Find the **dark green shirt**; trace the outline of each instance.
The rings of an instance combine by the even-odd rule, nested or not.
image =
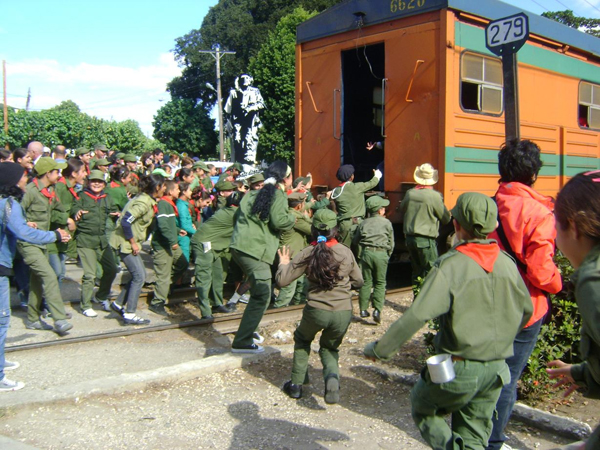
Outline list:
[[[391,222],[386,218],[380,215],[375,215],[364,220],[360,224],[354,238],[359,245],[359,255],[363,251],[365,247],[380,248],[387,251],[388,256],[391,256],[394,248],[394,234]]]
[[[202,246],[202,243],[206,243],[210,242],[210,246],[213,251],[220,251],[227,250],[231,242],[231,238],[233,233],[235,220],[235,214],[238,209],[238,206],[229,206],[221,209],[214,214],[206,221],[200,224],[196,232],[191,239],[193,245],[198,245]]]
[[[451,220],[451,216],[444,204],[442,195],[438,192],[432,189],[426,188],[413,188],[408,191],[400,204],[400,209],[403,215],[403,228],[405,236],[420,236],[429,237],[434,239],[438,237],[439,231],[439,223],[446,224]]]
[[[82,215],[78,222],[75,237],[78,248],[88,248],[95,249],[99,247],[103,249],[108,245],[108,240],[105,233],[107,219],[110,217],[110,213],[118,212],[118,209],[112,200],[112,198],[103,192],[97,195],[97,196],[91,192],[84,190],[75,201],[71,212],[73,219],[79,211],[88,211]]]
[[[355,217],[364,217],[366,212],[364,193],[374,188],[379,182],[379,178],[373,177],[370,181],[361,183],[347,182],[333,189],[331,198],[335,203],[338,215],[338,222]]]

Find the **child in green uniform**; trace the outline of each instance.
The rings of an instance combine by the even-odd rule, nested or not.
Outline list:
[[[307,246],[307,239],[311,234],[312,222],[305,208],[306,193],[295,192],[288,195],[289,212],[297,219],[292,229],[281,233],[280,242],[280,247],[287,247],[291,255],[295,255]],[[297,305],[305,302],[305,276],[303,275],[286,286],[282,287],[273,306],[277,308],[288,306],[290,304]]]
[[[186,231],[179,229],[176,224],[176,219],[179,214],[175,202],[179,195],[179,186],[175,181],[169,180],[165,182],[166,188],[164,194],[157,203],[156,224],[152,238],[153,260],[156,279],[154,286],[154,294],[150,304],[149,309],[155,313],[164,316],[168,316],[165,307],[171,284],[182,276],[188,268],[188,263],[178,243],[178,235],[187,235]]]
[[[275,280],[279,286],[285,286],[306,273],[308,284],[307,304],[304,309],[302,319],[294,334],[294,354],[291,380],[285,383],[283,390],[291,397],[296,399],[302,397],[302,384],[308,383],[308,366],[311,344],[317,333],[321,332],[319,353],[323,366],[323,374],[325,382],[325,402],[330,403],[338,403],[340,390],[338,359],[338,349],[351,321],[352,313],[351,289],[361,287],[363,280],[358,265],[350,249],[337,241],[337,216],[330,209],[322,209],[314,212],[312,234],[314,241],[290,260],[289,248],[284,247],[278,251],[279,265]]]
[[[497,207],[492,199],[480,193],[466,193],[459,196],[452,212],[458,242],[452,249],[437,260],[425,280],[420,293],[410,308],[389,329],[378,341],[368,344],[364,350],[366,357],[387,360],[429,320],[439,317],[440,327],[434,342],[437,354],[450,354],[454,363],[455,378],[447,383],[433,384],[428,370],[424,369],[419,380],[411,392],[412,416],[423,437],[430,446],[435,449],[484,448],[487,444],[492,428],[492,416],[503,385],[510,383],[510,373],[505,359],[513,354],[513,339],[531,317],[533,310],[531,298],[513,260],[500,249],[496,241],[484,239],[497,227]],[[452,429],[448,426],[444,417],[452,413]]]
[[[96,294],[96,300],[107,306],[112,283],[117,273],[117,264],[113,250],[108,244],[108,240],[105,231],[107,221],[114,221],[120,213],[110,197],[103,191],[106,186],[103,172],[98,170],[92,170],[88,178],[87,186],[75,202],[70,213],[77,223],[77,228],[75,236],[77,243],[77,249],[83,268],[81,304],[82,314],[87,317],[96,317],[97,313],[92,308],[91,304],[95,282],[97,265],[99,262],[102,268],[102,275],[99,288]]]
[[[575,175],[563,188],[558,195],[555,206],[556,228],[556,245],[569,260],[576,271],[570,276],[574,287],[574,294],[582,320],[580,350],[579,356],[585,361],[579,364],[571,365],[558,360],[549,362],[547,371],[550,378],[559,380],[556,386],[567,386],[566,397],[579,387],[586,388],[585,396],[600,400],[600,170]],[[576,443],[568,449],[593,450],[600,448],[600,427],[599,425],[585,443]]]
[[[368,308],[371,301],[374,308],[373,318],[376,323],[381,323],[381,313],[385,301],[386,279],[388,262],[394,248],[394,234],[392,224],[385,216],[385,208],[391,203],[386,199],[375,195],[368,198],[366,202],[366,207],[370,216],[360,224],[355,235],[354,239],[358,246],[358,258],[363,277],[364,283],[359,292],[359,300],[360,316],[364,318],[369,316]]]

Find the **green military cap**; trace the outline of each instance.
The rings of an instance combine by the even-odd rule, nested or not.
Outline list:
[[[455,206],[451,211],[453,218],[468,232],[475,237],[483,239],[489,234],[495,230],[497,226],[497,217],[498,215],[497,206],[493,199],[481,193],[468,192],[460,195]]]
[[[311,178],[307,177],[297,177],[293,182],[293,187],[295,188],[300,184],[306,185],[310,182]]]
[[[374,213],[378,212],[380,208],[387,207],[390,203],[390,201],[381,197],[378,195],[374,195],[369,197],[366,201],[366,207],[369,213]]]
[[[246,179],[249,185],[251,185],[264,181],[264,176],[262,172],[258,173],[256,173],[252,175]]]
[[[67,163],[60,163],[56,162],[53,158],[49,157],[40,157],[36,163],[34,167],[35,172],[40,176],[46,174],[46,173],[56,169],[63,169],[67,167]]]
[[[157,168],[152,171],[152,174],[157,174],[161,175],[166,178],[169,178],[169,176],[164,169],[160,168]]]
[[[116,153],[116,156],[115,156],[117,160],[119,159],[123,159],[125,155],[125,153],[121,152]]]
[[[236,190],[237,186],[232,183],[231,181],[226,180],[222,180],[215,185],[215,189],[218,191],[225,191]]]
[[[94,147],[95,152],[97,150],[98,150],[106,152],[110,151],[109,150],[106,146],[107,145],[101,144],[96,144]]]
[[[123,157],[124,162],[137,162],[137,158],[136,155],[132,154],[125,154]]]
[[[103,158],[95,160],[95,166],[109,166],[110,164],[110,163],[107,158]]]
[[[195,163],[194,162],[193,169],[199,169],[197,168],[204,170],[205,172],[209,172],[209,169],[205,163],[201,161],[199,161]]]
[[[105,173],[99,170],[92,170],[88,176],[89,181],[94,180],[100,180],[106,183]]]
[[[291,202],[300,202],[305,201],[307,197],[307,193],[303,192],[293,192],[288,195],[288,201]]]
[[[312,225],[319,230],[329,230],[337,226],[337,217],[335,213],[329,209],[325,208],[317,210],[314,214]]]
[[[84,147],[80,147],[75,150],[75,155],[78,156],[84,155],[89,153],[92,151],[89,149]]]
[[[243,168],[242,164],[238,162],[234,163],[226,169],[228,171],[234,169],[238,170],[239,172],[243,172],[244,169]]]

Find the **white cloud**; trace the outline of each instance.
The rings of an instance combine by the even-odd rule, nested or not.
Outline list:
[[[71,100],[78,104],[84,112],[101,118],[118,120],[133,119],[138,121],[143,131],[147,134],[153,133],[151,124],[153,116],[162,105],[159,100],[169,100],[169,95],[165,91],[167,82],[181,73],[171,53],[160,54],[155,64],[137,67],[126,67],[94,64],[85,62],[71,66],[66,66],[55,60],[33,59],[7,62],[8,103],[12,106],[24,108],[28,89],[32,92],[30,109],[36,110],[49,108],[65,100]]]

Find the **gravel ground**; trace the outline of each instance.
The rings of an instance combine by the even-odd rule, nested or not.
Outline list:
[[[410,417],[409,387],[382,375],[382,370],[413,372],[420,367],[425,356],[421,336],[417,336],[403,348],[394,361],[385,364],[373,363],[363,358],[361,350],[365,343],[375,339],[411,304],[410,296],[389,297],[381,327],[369,320],[354,319],[341,350],[342,397],[339,405],[324,404],[320,362],[316,353],[311,356],[311,385],[305,387],[303,399],[294,402],[281,392],[281,386],[289,377],[291,366],[290,344],[295,322],[273,324],[261,330],[268,346],[281,346],[282,352],[245,368],[204,375],[187,382],[152,384],[140,390],[116,395],[97,395],[49,404],[0,409],[0,434],[42,449],[215,449],[337,449],[348,448],[419,449],[426,448]],[[196,339],[214,350],[211,355],[228,348],[228,341],[216,333],[203,332],[199,335],[173,331],[169,333],[120,338],[118,346],[130,344],[136,349],[138,358],[144,358],[143,347],[148,347],[147,359],[162,357],[157,347],[170,356],[177,345],[188,346]],[[510,444],[519,449],[552,449],[569,442],[513,422],[510,428]],[[64,359],[77,358],[72,368],[85,367],[83,343],[64,348]],[[110,353],[88,352],[89,364],[110,364]],[[40,355],[40,369],[45,365]]]

